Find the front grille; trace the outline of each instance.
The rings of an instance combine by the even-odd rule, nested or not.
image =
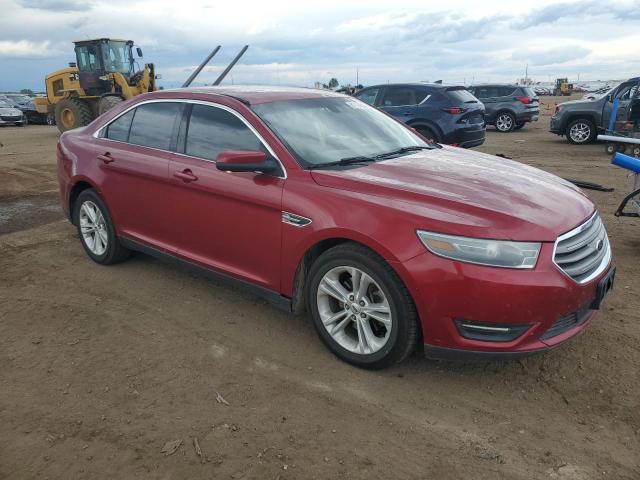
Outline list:
[[[20,121],[22,118],[22,116],[0,116],[0,119],[4,120],[2,121],[7,121],[11,122],[16,121]]]
[[[551,338],[561,334],[583,323],[588,318],[589,306],[586,306],[575,312],[561,317],[539,338],[543,340]]]
[[[606,268],[611,257],[610,247],[606,231],[599,215],[595,214],[592,218],[579,227],[559,237],[556,242],[554,254],[554,261],[559,268],[578,283],[584,283],[594,278]]]

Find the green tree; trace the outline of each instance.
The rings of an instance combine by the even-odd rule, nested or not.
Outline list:
[[[28,95],[32,95],[35,93],[30,89],[23,89],[19,91],[21,92],[19,93]]]
[[[339,83],[337,79],[335,78],[331,78],[331,79],[329,82],[328,87],[332,89],[338,87],[339,85]]]

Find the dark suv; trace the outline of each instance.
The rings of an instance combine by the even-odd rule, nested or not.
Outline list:
[[[484,144],[485,136],[484,106],[462,86],[449,86],[438,84],[418,84],[392,84],[367,87],[354,95],[361,100],[377,107],[410,126],[426,138],[437,142],[467,148]]]
[[[499,132],[508,132],[522,128],[528,122],[537,121],[539,116],[539,100],[537,94],[529,87],[515,85],[493,84],[470,86],[468,90],[486,106],[486,122],[495,126]]]

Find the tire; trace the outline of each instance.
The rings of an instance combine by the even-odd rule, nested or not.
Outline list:
[[[419,333],[418,317],[410,294],[397,274],[379,255],[357,244],[349,242],[341,244],[326,251],[314,262],[310,270],[306,287],[306,302],[316,331],[323,342],[337,357],[355,366],[368,369],[381,369],[400,362],[410,354],[416,345]],[[360,297],[354,288],[354,274],[361,278],[368,278],[363,283],[368,287]],[[329,333],[330,327],[335,332]],[[338,289],[332,290],[336,284]],[[345,300],[339,302],[338,297]]]
[[[55,118],[58,129],[62,132],[88,125],[92,121],[94,117],[88,104],[79,98],[64,98],[57,103],[55,107]]]
[[[118,105],[124,101],[121,97],[115,96],[107,96],[102,98],[101,98],[98,104],[98,114],[101,115]]]
[[[520,123],[516,123],[515,128],[514,126],[514,130],[518,130],[522,129],[525,125],[527,123],[522,122]]]
[[[498,132],[505,133],[511,132],[515,128],[516,124],[515,116],[509,112],[504,111],[497,113],[495,121],[495,127]]]
[[[428,127],[416,127],[415,130],[426,139],[431,143],[439,143],[440,141],[439,137],[436,132],[432,129]]]
[[[640,147],[636,146],[632,148],[632,153],[636,158],[640,158]]]
[[[616,148],[615,144],[611,143],[607,143],[605,147],[605,153],[609,154],[613,154],[616,150]]]
[[[76,225],[81,242],[85,251],[90,258],[97,263],[104,265],[114,264],[122,261],[129,257],[131,251],[121,245],[117,237],[113,223],[105,204],[95,190],[88,189],[81,192],[76,201],[74,207],[73,218]],[[98,226],[98,231],[94,228],[90,231],[93,226]],[[90,214],[93,209],[95,217]]]
[[[592,143],[596,137],[596,129],[594,124],[590,119],[580,118],[571,121],[567,126],[565,131],[565,135],[570,144],[585,144]]]

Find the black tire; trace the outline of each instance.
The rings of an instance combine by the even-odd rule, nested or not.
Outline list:
[[[506,111],[501,111],[496,116],[494,125],[497,131],[503,133],[507,133],[513,131],[516,125],[516,121],[515,116],[513,113]]]
[[[76,128],[82,127],[88,125],[94,118],[89,105],[79,98],[64,98],[57,103],[55,107],[55,116],[56,124],[61,133]]]
[[[105,204],[95,190],[88,189],[81,192],[74,204],[73,218],[77,228],[83,248],[89,257],[97,263],[104,265],[114,264],[122,261],[128,258],[131,252],[126,248],[121,245],[116,234],[114,226]],[[86,202],[90,202],[98,208],[104,219],[104,230],[107,235],[107,245],[103,254],[97,254],[93,252],[87,244],[82,231],[80,216],[80,212],[82,205]]]
[[[306,287],[306,303],[316,331],[323,342],[337,357],[355,366],[368,369],[380,369],[401,362],[413,351],[419,336],[419,326],[417,313],[411,296],[397,273],[376,253],[355,243],[349,242],[341,244],[326,251],[314,262],[310,270]],[[329,333],[322,322],[318,306],[317,295],[320,283],[327,272],[341,266],[354,267],[366,273],[379,285],[388,301],[393,321],[388,339],[382,348],[374,353],[362,354],[352,352],[340,345]]]
[[[439,135],[432,129],[428,127],[415,127],[415,130],[421,135],[428,141],[431,143],[439,143],[440,141]]]
[[[522,129],[525,125],[527,123],[521,122],[520,123],[516,123],[514,130],[518,130]]]
[[[115,96],[107,96],[102,98],[101,98],[98,104],[98,114],[101,115],[118,105],[124,101],[121,97]]]
[[[569,143],[577,145],[592,143],[596,137],[596,128],[594,124],[591,120],[584,118],[579,118],[571,121],[567,126],[565,130],[565,135]],[[578,135],[577,131],[583,132]],[[573,132],[575,128],[576,132]]]

